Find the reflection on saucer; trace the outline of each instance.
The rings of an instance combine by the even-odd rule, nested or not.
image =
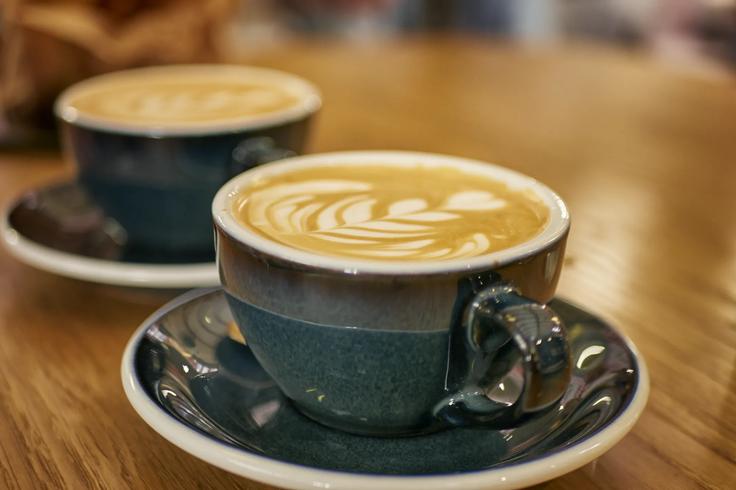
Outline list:
[[[88,281],[119,286],[175,289],[218,285],[219,280],[213,258],[214,251],[193,255],[137,249],[128,244],[126,231],[92,202],[82,188],[73,182],[53,185],[27,192],[9,207],[0,226],[0,237],[12,255],[31,266],[60,275]]]
[[[232,340],[241,344],[248,345],[240,330],[234,321],[230,321],[227,325],[228,333],[228,337]]]
[[[127,240],[126,232],[114,219],[105,216],[103,211],[92,202],[81,188],[73,184],[63,184],[29,192],[19,199],[8,215],[9,224],[30,240],[57,250],[86,257],[110,260],[119,260],[123,257]]]

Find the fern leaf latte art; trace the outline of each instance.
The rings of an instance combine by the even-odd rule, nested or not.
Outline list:
[[[549,209],[539,197],[529,190],[510,188],[504,183],[479,174],[462,171],[451,166],[394,166],[385,164],[345,165],[330,165],[309,167],[255,179],[242,189],[233,203],[233,214],[242,225],[263,237],[290,247],[322,255],[386,261],[439,261],[474,257],[511,247],[531,239],[542,231],[549,219]]]

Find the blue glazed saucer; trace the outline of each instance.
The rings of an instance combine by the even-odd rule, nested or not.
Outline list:
[[[99,207],[95,206],[80,187],[74,183],[62,183],[47,186],[26,193],[7,208],[0,224],[0,238],[9,252],[22,262],[42,270],[73,278],[110,285],[152,288],[179,289],[218,285],[220,280],[212,257],[155,253],[133,249],[126,244],[126,232],[120,225],[106,216]]]
[[[404,438],[376,438],[352,435],[321,426],[301,415],[287,401],[238,336],[221,289],[192,291],[169,303],[144,322],[128,344],[121,364],[124,389],[133,407],[150,426],[175,445],[212,464],[239,475],[281,487],[297,489],[327,488],[334,489],[465,489],[516,488],[540,483],[581,467],[607,451],[631,429],[646,404],[649,387],[647,368],[633,345],[605,322],[559,299],[551,303],[568,325],[574,371],[568,391],[555,409],[516,428],[507,430],[454,429],[429,435]]]

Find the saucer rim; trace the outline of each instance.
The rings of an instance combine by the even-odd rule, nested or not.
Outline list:
[[[626,335],[606,321],[601,320],[622,339],[632,355],[637,367],[637,380],[633,395],[621,413],[596,433],[564,449],[525,462],[513,463],[495,468],[451,474],[425,475],[381,475],[356,473],[323,469],[281,461],[233,447],[200,433],[172,417],[150,398],[138,378],[135,367],[135,357],[146,330],[155,322],[172,311],[191,301],[221,291],[220,286],[189,291],[164,305],[143,321],[126,344],[121,364],[121,376],[125,394],[135,411],[151,428],[168,441],[188,453],[208,463],[239,476],[275,486],[297,490],[320,488],[355,490],[368,490],[378,488],[390,488],[404,490],[477,489],[509,489],[529,486],[556,478],[579,468],[604,454],[623,438],[634,426],[644,409],[648,400],[650,385],[648,368],[637,347]]]
[[[215,262],[183,264],[165,264],[127,263],[87,257],[54,249],[31,239],[10,224],[10,216],[29,192],[38,192],[63,186],[74,185],[74,181],[62,181],[38,186],[27,190],[10,202],[4,209],[0,223],[0,240],[9,254],[19,261],[34,268],[69,278],[115,286],[152,288],[157,289],[171,289],[199,287],[209,287],[219,285],[220,281]]]

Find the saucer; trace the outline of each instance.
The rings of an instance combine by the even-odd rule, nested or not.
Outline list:
[[[632,343],[603,321],[559,298],[550,304],[566,321],[573,360],[573,379],[558,406],[512,430],[454,429],[423,436],[399,438],[376,438],[353,435],[324,427],[302,416],[283,396],[270,377],[263,371],[235,329],[221,288],[188,292],[163,307],[144,322],[127,345],[122,362],[122,379],[127,397],[140,416],[163,437],[193,455],[223,469],[254,480],[291,489],[329,488],[334,489],[485,489],[516,488],[546,481],[585,465],[607,451],[632,428],[647,402],[649,384],[646,366]]]
[[[125,231],[113,220],[105,216],[102,210],[94,205],[79,186],[72,182],[51,185],[25,193],[6,210],[0,225],[0,236],[8,251],[19,260],[36,268],[71,278],[112,285],[171,289],[210,286],[220,284],[215,264],[209,259],[203,261],[201,257],[176,256],[169,253],[156,256],[136,251],[125,245]]]

